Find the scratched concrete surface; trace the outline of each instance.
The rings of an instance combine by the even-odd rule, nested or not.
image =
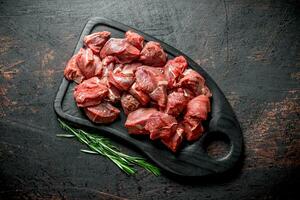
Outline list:
[[[211,1],[207,0],[181,1],[133,1],[68,0],[64,1],[12,0],[6,1],[0,0],[0,153],[0,199],[115,199],[119,198],[144,199],[294,199],[300,182],[300,100],[300,9],[298,1],[273,1],[269,0],[255,1]],[[188,55],[203,67],[216,81],[230,102],[242,126],[245,142],[245,155],[240,167],[229,177],[211,180],[201,179],[195,183],[185,184],[165,176],[155,177],[142,169],[136,176],[130,177],[121,172],[116,166],[104,158],[86,155],[79,152],[82,145],[75,141],[57,138],[54,134],[61,133],[52,105],[61,80],[64,66],[71,55],[82,29],[88,18],[96,16],[111,18],[141,30],[160,39]],[[132,154],[138,154],[122,144],[117,144],[123,151]]]

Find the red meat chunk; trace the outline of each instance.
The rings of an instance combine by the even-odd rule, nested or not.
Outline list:
[[[107,56],[115,56],[118,60],[119,63],[129,63],[138,58],[140,54],[140,50],[139,50],[135,47],[126,41],[126,39],[121,39],[111,38],[106,42],[104,46],[100,52],[100,56],[102,59]]]
[[[187,112],[186,110],[185,118],[188,117],[193,117],[197,118],[201,120],[206,120],[207,118],[207,116],[210,111],[210,101],[208,97],[204,95],[199,95],[188,102],[187,107]]]
[[[164,72],[165,76],[168,81],[168,86],[169,88],[173,88],[176,84],[178,77],[184,72],[188,65],[186,59],[182,56],[178,56],[173,59],[168,61],[164,68]]]
[[[128,75],[121,73],[123,72],[115,73],[110,72],[109,77],[109,83],[113,85],[117,88],[122,91],[122,90],[126,91],[129,90],[129,89],[133,83],[135,79],[133,75]]]
[[[142,66],[138,68],[135,74],[136,78],[136,80],[137,88],[142,91],[147,93],[151,93],[157,86],[159,80],[163,80],[164,79],[163,75],[160,70],[153,67],[146,66]]]
[[[168,95],[168,99],[166,108],[165,112],[168,114],[172,115],[176,117],[185,109],[188,103],[188,99],[185,96],[183,92],[173,92]]]
[[[121,104],[124,111],[126,115],[127,115],[132,112],[136,110],[140,107],[140,105],[139,101],[130,94],[124,93],[121,98]]]
[[[162,143],[166,145],[171,151],[176,152],[181,144],[183,140],[184,136],[184,128],[182,126],[178,126],[177,130],[176,130],[175,134],[171,135],[170,136],[170,137],[163,138],[161,139]]]
[[[168,138],[175,133],[177,126],[177,120],[172,116],[162,112],[157,111],[150,116],[146,123],[145,128],[150,134],[150,139],[155,140],[153,139],[164,138]]]
[[[162,83],[160,84],[149,94],[150,98],[157,102],[158,105],[160,109],[162,109],[166,106],[167,102],[167,84],[164,84]]]
[[[137,85],[135,81],[131,87],[129,91],[129,93],[135,97],[141,104],[141,105],[146,106],[150,101],[150,97],[145,93],[144,92],[137,89]]]
[[[102,61],[103,68],[102,77],[108,77],[110,72],[112,72],[114,70],[115,66],[116,58],[112,56],[109,56],[105,57]]]
[[[109,103],[107,102],[103,102],[98,105],[90,107],[85,107],[84,109],[85,113],[91,121],[95,122],[96,123],[110,123],[112,122],[119,116],[120,112],[120,111]]]
[[[84,75],[85,79],[88,79],[96,75],[100,77],[102,73],[102,63],[99,57],[93,54],[92,50],[88,48],[86,49],[81,48],[79,52],[78,51],[77,61],[77,65],[83,75]]]
[[[122,73],[125,74],[135,75],[135,73],[138,67],[142,66],[142,64],[137,62],[135,63],[133,63],[125,64],[122,70]]]
[[[145,130],[145,127],[146,123],[151,115],[156,112],[157,112],[157,110],[153,108],[140,108],[130,113],[129,114],[125,123],[125,126],[130,134],[148,134],[149,132]]]
[[[210,112],[210,102],[208,97],[204,95],[199,95],[191,100],[188,104],[186,113],[184,117],[184,124],[185,128],[186,138],[188,141],[192,141],[196,140],[201,136],[204,131],[204,129],[202,125],[202,121],[207,119],[208,112]]]
[[[104,32],[98,32],[88,35],[84,37],[84,45],[92,50],[95,54],[99,54],[101,49],[110,37],[111,33],[106,31],[102,31]]]
[[[121,97],[121,95],[118,89],[112,85],[108,85],[108,96],[104,99],[107,101],[113,103],[118,103],[116,102],[120,101]]]
[[[84,77],[81,72],[77,65],[77,61],[78,54],[75,54],[68,62],[64,70],[64,75],[67,80],[72,80],[79,84],[80,83],[84,80]]]
[[[185,70],[182,77],[177,85],[180,87],[189,89],[194,95],[194,96],[198,96],[198,95],[202,94],[202,89],[204,88],[205,84],[205,79],[197,72],[191,69],[186,69],[188,70]]]
[[[144,38],[140,35],[130,30],[126,32],[125,35],[126,39],[129,43],[137,48],[137,49],[142,50],[144,43]]]
[[[84,81],[80,84],[75,87],[74,93],[74,97],[78,107],[82,107],[93,106],[98,104],[107,96],[108,92],[108,90],[106,86],[100,82],[100,78],[94,77]]]
[[[143,64],[155,67],[160,67],[164,66],[167,60],[167,56],[166,54],[159,43],[151,41],[147,43],[146,44],[142,50],[141,52],[140,59],[140,60]]]

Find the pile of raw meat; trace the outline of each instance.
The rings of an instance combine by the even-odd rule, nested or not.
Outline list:
[[[198,73],[191,69],[187,69],[188,65],[186,60],[182,55],[168,60],[166,54],[159,43],[151,41],[145,43],[142,36],[132,31],[127,31],[124,38],[110,38],[111,33],[106,31],[98,32],[85,36],[84,41],[84,47],[69,60],[64,71],[66,79],[73,80],[78,84],[75,88],[74,93],[74,97],[78,107],[82,108],[89,119],[96,123],[110,123],[118,118],[120,111],[115,105],[121,105],[127,117],[125,126],[130,134],[148,134],[152,140],[160,139],[171,151],[176,152],[183,140],[192,141],[196,140],[201,136],[204,131],[202,124],[210,111],[210,99],[211,95],[210,90],[206,87],[204,78]]]

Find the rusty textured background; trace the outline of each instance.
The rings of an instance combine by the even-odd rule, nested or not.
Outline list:
[[[116,198],[145,199],[294,199],[300,184],[300,87],[300,2],[291,0],[273,1],[269,0],[253,1],[211,1],[207,0],[181,1],[132,1],[68,0],[64,1],[14,0],[0,1],[0,165],[0,199],[112,199]],[[83,146],[74,140],[57,138],[55,134],[62,132],[58,125],[53,108],[53,100],[61,80],[64,66],[71,55],[82,29],[89,17],[101,16],[113,19],[146,32],[184,52],[202,66],[214,79],[223,91],[233,107],[244,131],[245,147],[245,156],[239,167],[229,176],[209,180],[205,179],[190,184],[171,179],[163,175],[157,178],[142,169],[136,176],[130,177],[121,172],[114,164],[104,158],[86,155],[78,151]],[[117,144],[126,153],[137,154],[121,144]]]

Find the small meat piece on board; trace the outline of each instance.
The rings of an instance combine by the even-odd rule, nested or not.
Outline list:
[[[178,83],[178,87],[186,88],[193,92],[194,96],[198,96],[198,95],[202,94],[202,91],[205,86],[205,80],[199,73],[192,69],[186,69],[183,73],[181,78]]]
[[[138,109],[141,105],[138,100],[131,95],[132,94],[124,93],[121,98],[121,104],[124,111],[126,115],[127,115],[132,112]]]
[[[91,121],[95,122],[96,123],[110,123],[114,121],[119,116],[120,112],[120,111],[109,103],[107,102],[103,102],[98,105],[84,108],[85,113]]]
[[[145,128],[150,134],[150,139],[154,140],[160,138],[168,138],[172,136],[175,132],[177,128],[177,122],[176,118],[172,116],[162,112],[157,112],[153,113],[149,118],[146,123]]]
[[[79,52],[78,51],[77,61],[77,65],[83,75],[84,75],[85,79],[88,79],[96,75],[99,77],[102,75],[102,63],[99,57],[93,54],[92,50],[88,48],[86,49],[81,48]]]
[[[129,93],[135,97],[141,104],[142,106],[146,106],[150,101],[150,97],[147,95],[149,94],[147,94],[142,91],[137,89],[137,85],[136,82],[134,83],[133,84],[129,90]]]
[[[189,99],[186,97],[185,96],[183,92],[173,92],[168,95],[167,105],[165,111],[168,114],[172,115],[176,117],[186,108]]]
[[[131,63],[125,64],[122,70],[122,73],[125,74],[135,75],[135,73],[138,67],[142,66],[142,63],[135,62]]]
[[[129,43],[137,48],[137,49],[142,50],[144,43],[144,38],[140,35],[130,30],[126,32],[125,35],[126,39]]]
[[[109,85],[108,83],[108,94],[106,98],[104,99],[107,101],[113,103],[118,103],[116,102],[120,101],[121,97],[121,95],[118,89],[112,85]]]
[[[125,63],[129,63],[136,59],[140,56],[140,50],[139,50],[135,47],[126,41],[126,39],[122,39],[112,38],[106,42],[104,46],[100,52],[100,56],[102,59],[106,57],[107,56],[115,56],[118,60],[116,61],[123,64]]]
[[[166,106],[167,100],[167,84],[161,84],[157,86],[149,95],[151,99],[157,102],[157,103],[161,110],[162,109]]]
[[[151,42],[146,43],[146,44],[142,50],[141,52],[140,59],[140,60],[143,64],[155,67],[160,67],[164,66],[167,60],[167,56],[160,44],[157,42],[149,41]]]
[[[184,127],[180,126],[179,125],[175,133],[176,134],[174,134],[169,137],[163,138],[161,139],[162,143],[168,147],[169,149],[175,153],[177,151],[181,144],[183,140],[184,136]]]
[[[204,129],[202,125],[202,121],[207,119],[208,112],[210,112],[210,102],[208,97],[204,95],[199,95],[191,100],[187,105],[187,109],[184,118],[184,124],[185,128],[186,138],[188,141],[192,141],[196,140],[201,136],[204,131]]]
[[[140,66],[135,73],[137,88],[142,91],[149,94],[150,93],[157,87],[159,77],[163,77],[163,75],[160,70],[153,67],[147,66]]]
[[[130,134],[148,134],[149,132],[145,130],[145,125],[149,118],[153,113],[157,112],[157,110],[153,108],[140,108],[130,113],[129,114],[125,123],[125,126]]]
[[[108,92],[106,85],[102,84],[99,78],[95,77],[89,79],[84,81],[80,84],[75,87],[74,92],[74,97],[78,107],[82,107],[93,106],[98,104],[107,96]]]
[[[110,72],[112,72],[114,70],[115,66],[116,58],[113,56],[108,56],[104,58],[103,57],[102,63],[103,69],[102,73],[102,77],[108,77]]]
[[[186,115],[185,113],[185,118],[188,117],[193,117],[197,118],[201,120],[206,120],[207,118],[207,116],[210,111],[210,101],[208,97],[204,95],[199,95],[188,102],[187,106]]]
[[[81,83],[84,79],[84,77],[77,65],[77,61],[78,54],[75,54],[68,62],[64,70],[64,75],[67,80],[72,80],[76,82],[77,84]]]
[[[133,83],[135,79],[133,75],[128,74],[124,74],[121,72],[116,73],[110,72],[109,76],[109,80],[108,78],[110,84],[114,85],[117,89],[121,91],[125,91],[129,90],[129,89]]]
[[[98,55],[100,52],[100,51],[104,45],[108,40],[110,37],[111,33],[107,31],[101,31],[103,32],[98,32],[88,35],[84,37],[84,45],[89,48],[93,51],[93,53]]]
[[[178,79],[180,75],[182,75],[185,70],[186,69],[188,65],[186,59],[182,56],[178,56],[173,59],[168,61],[164,68],[164,73],[166,78],[168,82],[168,88],[172,88],[176,85],[177,79]]]

